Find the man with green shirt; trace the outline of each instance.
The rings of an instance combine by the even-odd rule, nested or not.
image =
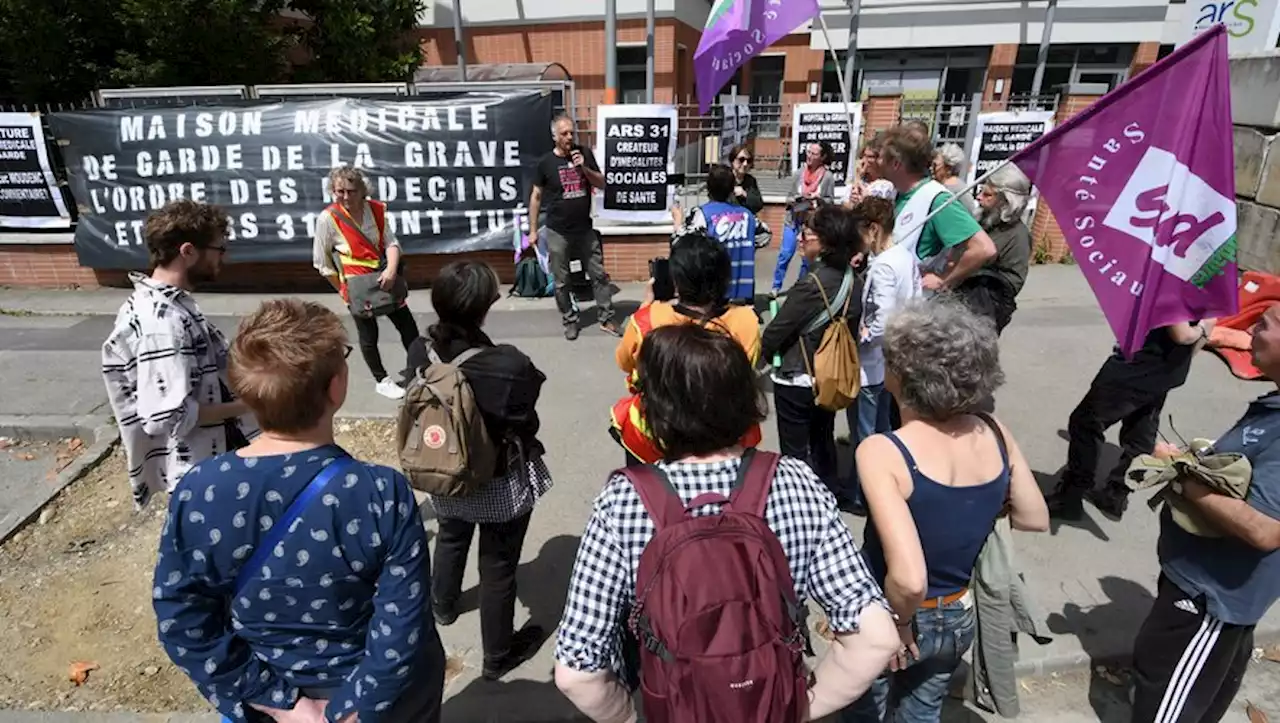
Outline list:
[[[995,257],[996,251],[993,241],[960,202],[946,203],[952,199],[952,193],[929,176],[934,151],[928,136],[914,129],[898,126],[885,133],[880,156],[881,174],[897,187],[895,231],[895,243],[913,249],[920,266],[923,289],[934,292],[952,289]]]

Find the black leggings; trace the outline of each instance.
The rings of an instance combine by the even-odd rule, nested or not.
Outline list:
[[[378,317],[369,317],[365,318],[353,316],[358,338],[359,347],[369,369],[376,381],[381,381],[388,376],[378,349],[379,330],[378,325]],[[419,335],[418,326],[409,308],[405,304],[386,316],[399,333],[403,345],[406,350]]]

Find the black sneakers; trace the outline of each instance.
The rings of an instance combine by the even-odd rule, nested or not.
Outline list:
[[[580,332],[579,326],[575,323],[573,324],[566,324],[564,327],[564,335],[567,341],[574,341],[578,339]]]
[[[539,646],[546,638],[545,630],[541,626],[534,624],[528,624],[513,635],[510,650],[506,655],[500,658],[491,660],[486,656],[482,670],[482,676],[485,680],[494,681],[498,680],[531,658],[536,652]]]
[[[1078,489],[1069,487],[1059,484],[1050,495],[1046,496],[1046,503],[1051,518],[1073,521],[1079,521],[1083,519],[1083,495]]]
[[[1113,484],[1108,484],[1104,487],[1091,490],[1086,494],[1087,499],[1101,512],[1107,516],[1116,520],[1121,520],[1128,506],[1128,490]]]

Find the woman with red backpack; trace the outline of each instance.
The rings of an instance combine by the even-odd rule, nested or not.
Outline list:
[[[657,464],[615,471],[596,500],[576,557],[556,646],[556,684],[585,715],[595,721],[636,721],[627,682],[637,673],[625,650],[639,650],[639,679],[647,722],[797,723],[830,714],[857,698],[885,666],[897,645],[894,621],[828,491],[803,461],[745,448],[738,441],[768,414],[754,368],[740,345],[729,336],[689,323],[653,329],[641,347],[638,365],[639,399],[662,459]],[[817,666],[812,683],[803,659],[806,639],[805,602],[810,597],[820,604],[835,635],[830,651]],[[628,633],[639,645],[625,646]]]

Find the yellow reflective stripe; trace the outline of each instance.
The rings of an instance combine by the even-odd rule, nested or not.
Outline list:
[[[357,259],[339,253],[339,259],[342,265],[349,266],[356,266],[372,268],[376,268],[381,264],[380,260],[376,259],[371,260]]]
[[[652,439],[652,436],[645,421],[640,413],[639,404],[635,403],[629,408],[629,415],[630,421],[634,428],[646,438]]]

